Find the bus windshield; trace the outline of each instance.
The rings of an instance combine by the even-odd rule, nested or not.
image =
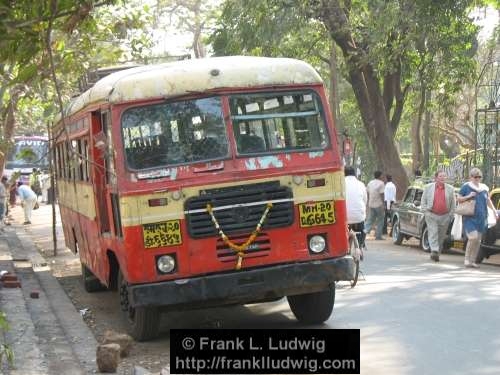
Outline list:
[[[220,98],[213,97],[141,107],[137,107],[127,110],[122,116],[122,129],[127,162],[131,169],[142,169],[168,165],[183,164],[226,157],[229,151],[227,137],[223,120],[221,102]]]
[[[228,139],[222,111],[221,98],[217,97],[197,99],[131,108],[125,111],[122,117],[122,131],[128,167],[134,170],[152,168],[168,165],[186,164],[227,158],[229,154]],[[278,93],[238,94],[229,96],[229,103],[238,155],[260,155],[296,151],[307,151],[322,150],[328,146],[328,138],[320,98],[312,91],[305,90],[294,92]]]
[[[10,169],[37,168],[44,169],[48,169],[48,140],[43,137],[15,137],[14,144],[7,156],[5,168]]]

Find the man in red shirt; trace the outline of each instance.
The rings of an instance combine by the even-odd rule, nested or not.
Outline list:
[[[421,207],[424,212],[428,233],[428,239],[431,250],[430,258],[435,261],[439,261],[439,256],[446,234],[450,222],[455,208],[455,195],[453,187],[445,182],[447,176],[444,171],[438,170],[435,174],[435,182],[426,185],[424,189],[421,201]]]

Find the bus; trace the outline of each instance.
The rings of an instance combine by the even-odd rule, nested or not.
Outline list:
[[[44,171],[49,170],[49,160],[48,156],[49,144],[48,137],[42,136],[22,135],[24,136],[15,136],[13,146],[8,153],[6,159],[4,173],[7,177],[10,177],[12,173],[16,172],[20,173],[20,178],[23,182],[27,182],[34,168]]]
[[[191,60],[132,68],[108,75],[71,102],[54,125],[56,174],[61,218],[66,243],[81,259],[83,283],[89,293],[104,287],[119,292],[120,307],[128,319],[131,335],[137,340],[148,340],[158,336],[160,315],[165,312],[225,305],[273,301],[286,297],[297,320],[309,323],[322,323],[330,317],[334,305],[336,281],[353,279],[354,263],[348,252],[344,174],[337,144],[337,136],[321,78],[309,64],[293,59],[234,56]]]

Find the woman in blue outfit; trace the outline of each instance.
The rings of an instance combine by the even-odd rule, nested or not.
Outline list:
[[[474,215],[470,216],[463,216],[463,228],[468,239],[465,254],[465,258],[464,263],[465,267],[479,268],[475,261],[480,247],[482,235],[486,232],[488,228],[487,224],[488,206],[492,208],[496,212],[495,208],[489,197],[489,190],[488,186],[480,182],[482,177],[480,169],[476,168],[472,168],[469,173],[470,181],[462,185],[457,200],[460,203],[471,199],[475,199],[475,208]]]

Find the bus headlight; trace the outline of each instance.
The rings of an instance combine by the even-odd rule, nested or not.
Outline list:
[[[175,269],[176,265],[175,259],[173,256],[169,255],[163,255],[157,258],[157,266],[158,270],[162,273],[170,273]]]
[[[324,237],[320,235],[314,235],[309,238],[309,248],[311,252],[316,253],[320,253],[324,251],[326,247],[326,241]]]

